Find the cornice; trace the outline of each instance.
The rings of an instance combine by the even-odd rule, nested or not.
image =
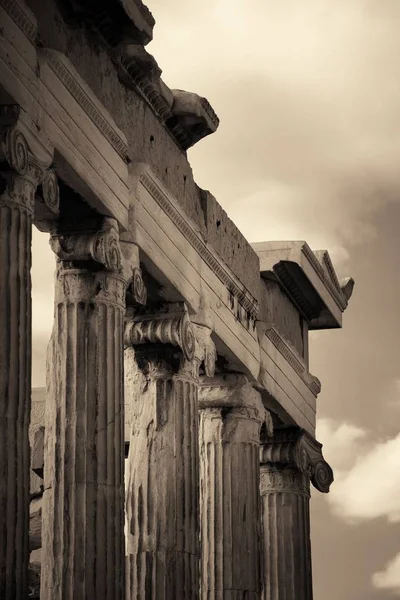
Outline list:
[[[6,11],[21,30],[32,43],[35,44],[37,29],[36,20],[33,14],[24,3],[17,0],[0,0],[0,4]]]
[[[162,189],[151,172],[148,170],[140,175],[140,181],[145,188],[151,195],[176,226],[213,272],[233,295],[244,309],[253,319],[257,319],[259,307],[258,302],[235,276],[232,272],[230,272],[223,266],[222,261],[215,253],[208,248],[206,244],[190,222],[187,216],[182,215],[165,192]]]
[[[110,144],[123,160],[127,164],[131,162],[128,153],[128,146],[126,141],[121,134],[102,111],[97,107],[95,102],[90,96],[90,92],[86,91],[83,86],[79,81],[79,76],[71,66],[67,64],[68,59],[60,53],[53,50],[44,49],[40,51],[46,58],[47,63],[56,75],[68,90],[82,109],[109,142]]]
[[[316,255],[305,241],[302,247],[302,251],[312,266],[322,282],[329,290],[341,311],[345,310],[347,306],[347,302],[343,294],[336,274],[331,261],[327,252],[323,250],[323,257],[324,263],[328,271],[330,277],[327,278],[323,268]]]
[[[300,358],[292,349],[286,340],[280,335],[275,326],[269,326],[265,333],[267,337],[274,345],[280,353],[301,378],[313,394],[316,396],[321,392],[321,383],[318,378],[309,373],[305,364]]]

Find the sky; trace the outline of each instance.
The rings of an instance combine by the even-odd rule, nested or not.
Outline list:
[[[400,79],[397,69],[400,62],[400,2],[396,0],[229,0],[147,0],[156,20],[154,39],[146,49],[156,57],[168,87],[193,91],[207,98],[220,118],[220,129],[187,152],[198,184],[210,190],[250,242],[269,240],[306,240],[313,249],[328,249],[339,277],[352,276],[357,282],[341,330],[310,333],[310,371],[322,380],[322,391],[318,399],[317,439],[324,444],[325,456],[335,470],[335,482],[328,496],[313,492],[311,506],[314,582],[314,600],[389,600],[400,596],[400,372],[399,355],[400,323],[398,304],[400,285],[398,274],[400,207]],[[47,236],[34,230],[33,267],[33,386],[44,386],[44,359],[53,316],[53,257],[49,249]]]

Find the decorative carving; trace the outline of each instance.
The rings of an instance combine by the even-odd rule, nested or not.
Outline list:
[[[150,315],[142,317],[138,317],[127,323],[125,329],[125,345],[129,346],[148,343],[158,343],[169,344],[180,347],[188,361],[193,361],[195,350],[195,337],[192,323],[190,321],[186,312],[181,316],[168,317],[156,315]]]
[[[324,493],[329,492],[329,488],[334,479],[332,469],[324,459],[322,452],[322,445],[310,436],[305,430],[294,427],[275,430],[273,439],[269,441],[265,441],[260,450],[260,462],[269,467],[286,468],[297,469],[298,472],[308,476],[316,489]]]
[[[43,199],[45,204],[50,210],[53,214],[57,215],[59,211],[59,205],[60,201],[59,194],[59,190],[56,173],[53,169],[46,170],[42,184]]]
[[[260,486],[261,496],[270,493],[285,493],[301,495],[307,498],[310,498],[309,479],[302,473],[295,469],[289,468],[263,467],[260,473]]]
[[[85,261],[92,260],[103,265],[107,270],[119,273],[122,269],[122,255],[119,240],[119,235],[118,224],[115,219],[106,217],[103,221],[102,229],[99,232],[67,235],[52,235],[50,242],[52,249],[61,261]]]
[[[34,16],[25,4],[14,0],[0,0],[0,4],[6,11],[29,40],[34,44],[36,39],[37,29]]]
[[[259,306],[258,302],[235,276],[224,267],[221,260],[207,247],[201,236],[190,223],[187,218],[183,216],[173,204],[169,197],[161,188],[150,172],[146,171],[140,177],[140,181],[143,185],[188,241],[196,250],[204,261],[225,286],[229,292],[235,296],[242,307],[254,319],[258,317]]]
[[[90,90],[86,91],[83,87],[79,80],[79,76],[68,63],[67,58],[57,51],[45,49],[39,51],[44,55],[49,66],[68,90],[87,115],[93,122],[126,164],[131,162],[128,152],[128,146],[126,141],[121,137],[120,133],[111,121],[111,117],[108,119],[106,114],[98,108],[93,100],[90,96]]]
[[[142,277],[142,272],[140,268],[136,267],[133,271],[132,283],[131,287],[133,294],[134,300],[139,304],[145,305],[147,300],[147,290]]]
[[[17,105],[0,105],[0,154],[1,176],[5,184],[0,199],[1,204],[18,206],[21,210],[28,211],[32,216],[33,212],[35,190],[42,180],[45,170],[50,163],[53,150],[51,143],[41,134],[36,126],[25,112]]]
[[[309,373],[305,365],[289,346],[287,342],[283,339],[274,326],[269,326],[265,333],[265,334],[275,346],[282,355],[297,373],[312,392],[316,396],[321,392],[321,384],[318,378]]]
[[[72,303],[89,302],[95,298],[96,302],[111,306],[118,306],[125,311],[125,295],[126,283],[123,277],[107,271],[98,271],[94,277],[92,271],[88,270],[85,277],[83,269],[64,268],[59,265],[57,276],[59,284],[56,288],[56,302],[59,294],[60,294],[59,302],[66,301]]]

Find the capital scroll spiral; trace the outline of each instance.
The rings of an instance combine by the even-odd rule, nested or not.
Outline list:
[[[12,129],[8,129],[5,135],[4,149],[6,158],[12,169],[24,176],[28,172],[29,164],[29,154],[27,141],[22,133],[18,129],[14,128]]]

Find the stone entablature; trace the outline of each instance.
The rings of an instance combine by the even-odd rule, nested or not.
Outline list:
[[[341,327],[342,321],[342,314],[348,303],[347,292],[343,291],[342,286],[350,284],[348,279],[341,284],[338,280],[327,250],[313,252],[305,241],[283,242],[264,242],[252,244],[260,259],[260,271],[262,277],[275,279],[295,305],[300,313],[307,321],[309,330]]]
[[[0,42],[0,76],[14,102],[31,111],[34,119],[56,144],[57,174],[97,210],[102,214],[115,217],[124,230],[128,224],[129,196],[126,159],[134,163],[147,163],[173,194],[177,201],[242,282],[256,296],[258,292],[257,257],[248,243],[211,195],[196,186],[186,155],[165,122],[171,110],[182,116],[180,127],[189,133],[194,122],[203,121],[203,135],[210,133],[218,125],[218,120],[208,102],[199,96],[185,92],[187,105],[193,105],[193,116],[188,119],[188,107],[184,112],[176,95],[159,79],[161,95],[157,96],[149,89],[148,98],[163,97],[169,108],[162,118],[145,107],[142,91],[134,84],[128,89],[125,82],[120,81],[112,54],[118,48],[110,49],[99,36],[99,49],[93,49],[93,33],[66,9],[61,12],[54,0],[30,1],[35,14],[20,0],[3,0],[0,9],[5,32]],[[135,49],[131,46],[126,56],[132,70],[132,55],[137,56],[134,72],[139,68],[157,70],[148,54],[144,55],[136,44]],[[17,23],[8,15],[16,14],[17,10],[24,16]],[[31,43],[38,36],[40,40],[40,51]],[[110,145],[110,140],[114,141],[117,149]],[[125,141],[129,152],[125,155]],[[38,57],[41,66],[37,70]],[[217,243],[223,236],[225,241]],[[83,132],[89,132],[89,138]]]
[[[309,331],[315,329],[341,327],[343,313],[347,306],[354,284],[351,277],[339,283],[327,251],[313,252],[306,242],[283,242],[259,242],[252,245],[260,258],[261,298],[258,327],[260,347],[260,369],[258,381],[265,393],[264,401],[284,424],[301,426],[311,435],[315,435],[316,399],[321,390],[321,383],[309,370],[308,343]]]

